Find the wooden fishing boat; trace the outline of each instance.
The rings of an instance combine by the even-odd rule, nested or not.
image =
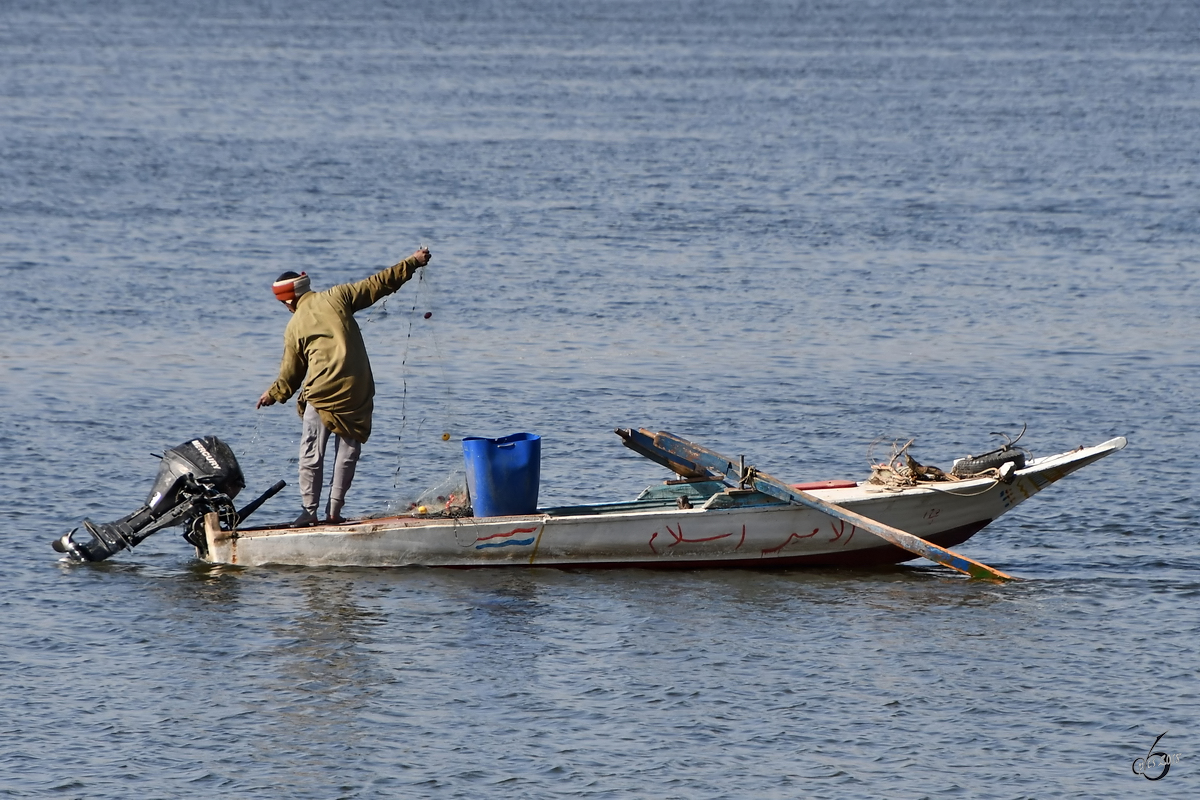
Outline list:
[[[307,527],[272,526],[240,528],[223,524],[216,512],[205,515],[202,535],[192,539],[199,557],[215,564],[386,567],[494,567],[499,566],[705,568],[738,567],[856,566],[898,563],[922,556],[978,577],[1012,577],[947,550],[964,542],[1006,512],[1067,475],[1126,446],[1124,438],[1032,460],[1014,459],[975,477],[898,486],[861,481],[837,481],[792,485],[663,432],[618,430],[628,446],[673,469],[679,478],[651,487],[630,501],[537,509],[536,513],[512,516],[462,517],[397,516]]]

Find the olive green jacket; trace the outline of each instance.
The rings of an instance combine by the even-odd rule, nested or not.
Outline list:
[[[362,334],[352,315],[396,291],[413,276],[419,267],[415,259],[410,258],[357,283],[339,285],[321,292],[307,292],[297,299],[297,308],[284,332],[284,351],[279,376],[268,391],[273,400],[283,403],[299,390],[297,409],[302,416],[307,403],[311,403],[318,412],[327,429],[339,436],[361,443],[366,442],[370,434],[375,388],[372,373]]]

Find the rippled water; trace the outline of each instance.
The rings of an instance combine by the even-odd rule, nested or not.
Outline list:
[[[1198,503],[1188,482],[1200,441],[1194,402],[1200,388],[1199,12],[1192,4],[1093,2],[495,2],[83,3],[5,3],[0,18],[0,474],[0,524],[10,567],[0,590],[0,793],[6,796],[451,797],[1195,797],[1197,790]],[[872,443],[916,439],[916,456],[942,466],[1028,424],[1024,443],[1039,456],[1125,434],[1131,446],[1015,510],[960,549],[1027,581],[1005,587],[971,582],[918,562],[884,571],[705,572],[220,569],[199,564],[173,530],[101,565],[61,566],[48,542],[86,517],[114,520],[142,502],[158,464],[150,455],[197,435],[219,435],[234,446],[254,492],[294,475],[299,422],[291,408],[252,408],[276,371],[285,319],[266,286],[283,269],[306,269],[320,287],[363,277],[426,243],[435,255],[425,278],[361,316],[379,385],[375,426],[346,512],[362,515],[419,492],[460,467],[459,438],[531,430],[543,436],[543,504],[628,498],[664,473],[618,445],[614,426],[668,428],[793,480],[865,477]],[[1160,748],[1183,758],[1151,784],[1130,769],[1164,730]],[[259,512],[264,522],[296,513],[294,486]]]

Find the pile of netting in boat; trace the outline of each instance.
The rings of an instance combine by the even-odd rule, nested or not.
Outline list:
[[[452,471],[436,484],[420,493],[417,497],[403,497],[389,501],[383,511],[373,515],[372,518],[379,518],[399,516],[416,516],[434,518],[453,518],[470,517],[473,513],[467,488],[465,473],[461,471]]]

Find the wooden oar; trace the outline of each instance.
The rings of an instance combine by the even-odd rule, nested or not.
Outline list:
[[[818,510],[832,517],[846,521],[902,549],[975,578],[998,580],[1017,580],[1014,577],[897,528],[882,523],[793,487],[752,467],[747,468],[718,453],[666,432],[652,433],[643,429],[638,431],[618,429],[618,433],[629,447],[683,475],[697,477],[707,474],[717,478],[749,485],[762,493],[789,502]]]

